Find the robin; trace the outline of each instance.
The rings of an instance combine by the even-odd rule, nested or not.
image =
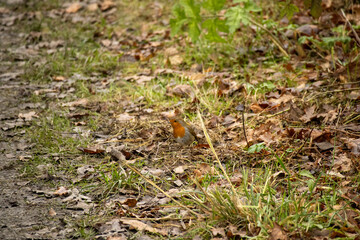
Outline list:
[[[195,138],[197,141],[197,137],[192,127],[186,123],[182,120],[176,117],[171,117],[173,118],[169,118],[170,123],[173,129],[173,135],[176,141],[177,142],[183,145],[189,145],[194,142]]]

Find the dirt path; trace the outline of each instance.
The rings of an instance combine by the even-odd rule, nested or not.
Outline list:
[[[47,186],[39,183],[34,183],[25,179],[21,178],[21,172],[27,159],[31,156],[31,147],[33,146],[25,136],[25,132],[22,128],[30,123],[20,116],[41,108],[41,104],[35,104],[31,102],[30,97],[36,87],[19,78],[23,72],[29,57],[20,50],[23,48],[24,35],[12,26],[7,26],[1,25],[0,30],[0,131],[0,239],[34,239],[61,238],[60,232],[62,225],[58,219],[53,219],[49,222],[49,209],[58,205],[50,198],[46,198],[42,195],[35,192]],[[0,15],[3,25],[7,18],[18,17],[15,12]]]

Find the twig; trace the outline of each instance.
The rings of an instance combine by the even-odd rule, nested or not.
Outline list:
[[[314,97],[317,95],[330,93],[343,92],[347,91],[360,90],[360,88],[348,88],[346,89],[338,89],[326,91],[317,93]]]
[[[360,137],[360,134],[351,133],[341,129],[331,128],[327,128],[334,131],[337,131],[343,133],[347,135],[350,135],[356,137]]]
[[[288,53],[286,51],[279,40],[268,30],[260,24],[254,20],[250,18],[248,18],[250,22],[257,26],[263,30],[268,34],[270,38],[283,54],[287,57],[289,57]]]
[[[121,163],[125,165],[142,178],[147,182],[149,183],[161,192],[167,197],[169,198],[180,206],[186,209],[199,218],[202,218],[202,216],[181,203],[175,199],[163,190],[158,186],[151,180],[146,177],[142,174],[141,174],[139,170],[138,170],[134,167],[128,164],[125,159],[124,155],[120,152],[114,149],[112,149],[110,153],[113,157],[117,158]]]
[[[342,17],[344,18],[351,29],[355,37],[358,47],[360,47],[360,39],[357,33],[354,29],[349,21],[346,16],[343,10],[344,9],[341,9]]]
[[[244,112],[243,110],[242,112],[242,119],[243,131],[244,135],[247,145],[248,149],[250,147],[249,144],[246,133],[245,125]]]
[[[204,122],[198,109],[197,113],[200,120],[203,131],[206,139],[213,153],[214,154],[219,166],[223,173],[226,179],[230,185],[233,193],[237,200],[239,197],[233,185],[224,168],[221,163],[220,159],[219,159],[217,154],[214,148],[205,126]]]
[[[286,109],[277,113],[276,113],[272,115],[267,116],[267,118],[271,118],[286,112],[290,110],[290,108],[289,108],[287,109]]]

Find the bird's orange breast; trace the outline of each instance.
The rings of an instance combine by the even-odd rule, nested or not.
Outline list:
[[[185,136],[185,132],[186,132],[185,128],[182,126],[180,125],[182,124],[176,124],[176,126],[173,126],[173,134],[175,138],[181,137],[181,138]]]

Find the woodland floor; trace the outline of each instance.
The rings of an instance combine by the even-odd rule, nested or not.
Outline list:
[[[279,21],[279,37],[287,47],[290,57],[285,59],[279,50],[256,28],[244,30],[234,51],[217,45],[207,48],[191,45],[185,35],[171,38],[169,24],[171,5],[166,1],[83,1],[76,3],[57,0],[37,1],[9,0],[0,3],[0,239],[240,239],[248,237],[259,239],[360,239],[360,174],[360,58],[355,35],[338,14],[338,6],[328,5],[320,20],[315,20],[307,13],[296,14],[293,20],[297,30],[286,28],[290,23]],[[175,111],[195,127],[201,144],[197,146],[182,147],[173,140],[171,127],[166,118]],[[292,30],[304,35],[308,31],[318,40],[325,36],[335,36],[333,30],[337,26],[347,38],[335,39],[333,45],[318,45],[310,40],[303,44],[292,38]],[[360,5],[342,6],[359,35]],[[204,136],[198,111],[215,147],[213,152]],[[229,177],[228,182],[218,163],[214,151]],[[243,131],[243,116],[245,121],[246,140]],[[237,194],[231,195],[232,187],[236,188]],[[320,21],[331,15],[333,20]],[[152,183],[161,188],[166,194],[159,191]]]

